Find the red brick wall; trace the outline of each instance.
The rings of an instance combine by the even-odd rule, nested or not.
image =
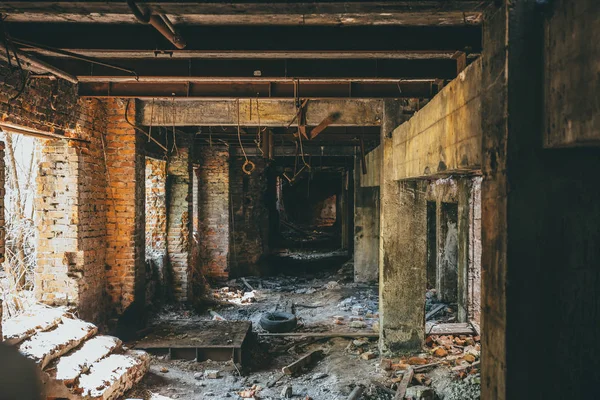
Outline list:
[[[168,207],[167,243],[169,263],[172,272],[174,298],[178,301],[187,301],[190,295],[191,287],[190,277],[191,273],[191,221],[193,200],[192,195],[192,165],[190,161],[190,153],[192,145],[192,136],[178,138],[177,149],[170,155],[168,166],[168,190],[169,194]]]
[[[199,168],[198,172],[199,228],[199,264],[206,277],[212,278],[225,279],[229,278],[229,271],[228,264],[230,248],[229,243],[230,225],[229,192],[229,149],[215,146],[211,147],[206,146],[200,149],[198,156]]]
[[[4,150],[5,146],[3,142],[0,142],[0,264],[4,261],[5,245],[4,228],[5,224],[4,215],[4,194],[5,190],[4,188],[5,178],[4,155]],[[2,313],[3,311],[2,298],[0,298],[0,343],[3,339],[2,330]]]
[[[36,205],[36,224],[38,228],[37,259],[35,281],[36,297],[44,303],[54,305],[76,305],[81,317],[95,321],[102,321],[105,309],[105,276],[104,271],[105,249],[105,171],[101,148],[103,130],[105,126],[105,106],[97,102],[79,102],[78,110],[79,114],[73,130],[77,136],[90,141],[89,143],[71,142],[64,140],[42,140],[39,152]]]
[[[251,161],[255,163],[256,167],[252,174],[248,175],[241,170],[245,161],[245,157],[230,157],[230,199],[234,220],[230,227],[231,233],[231,250],[230,263],[232,276],[247,275],[257,271],[257,265],[263,254],[268,250],[269,212],[266,204],[267,186],[266,163],[262,157],[252,157]]]
[[[107,193],[107,242],[106,267],[107,291],[112,305],[118,314],[125,309],[138,297],[143,296],[145,276],[145,221],[144,214],[145,192],[145,161],[142,134],[125,121],[126,100],[112,99],[106,101],[107,107],[106,151],[107,163],[107,178],[108,182]],[[129,108],[129,120],[133,122],[135,115],[135,107],[133,101]]]
[[[76,306],[82,318],[100,321],[104,318],[108,302],[117,313],[123,310],[143,291],[144,273],[144,140],[124,119],[125,103],[118,99],[105,101],[78,99],[76,87],[63,80],[31,79],[19,98],[11,100],[18,92],[21,84],[18,72],[9,70],[5,64],[0,62],[0,118],[10,123],[85,139],[90,143],[61,140],[42,140],[37,186],[36,213],[38,232],[38,247],[36,277],[36,296],[47,304],[68,304]],[[129,120],[133,120],[134,106],[132,102]]]

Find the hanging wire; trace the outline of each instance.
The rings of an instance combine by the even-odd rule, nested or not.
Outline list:
[[[258,149],[263,157],[264,157],[264,152],[261,147],[261,131],[260,116],[259,103],[258,92],[257,95],[256,101],[257,111],[258,125],[257,134],[257,138],[255,142],[257,146]]]
[[[173,142],[173,146],[171,151],[173,152],[173,148],[175,150],[177,158],[178,156],[179,158],[178,146],[177,148],[176,140],[175,121],[175,99],[173,96],[172,101],[172,130]]]
[[[238,97],[237,102],[237,135],[240,146],[245,159],[245,161],[242,167],[242,171],[246,174],[249,175],[253,172],[255,168],[255,164],[251,161],[248,158],[242,143],[241,138],[240,115],[240,100]]]
[[[152,100],[151,107],[150,124],[149,129],[148,142],[150,142],[150,138],[152,137],[153,119],[154,111],[154,105],[155,99],[153,98]]]

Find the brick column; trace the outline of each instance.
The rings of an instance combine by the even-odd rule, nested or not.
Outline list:
[[[177,149],[170,156],[168,162],[168,176],[167,181],[168,187],[167,214],[167,247],[170,267],[172,271],[174,297],[177,301],[184,302],[190,298],[192,286],[191,281],[191,220],[193,199],[192,198],[192,171],[191,154],[193,143],[193,135],[178,133],[177,142]]]
[[[106,100],[107,108],[106,151],[108,184],[107,189],[107,246],[106,263],[107,289],[112,306],[117,313],[124,311],[135,299],[144,302],[145,260],[145,220],[144,216],[145,194],[145,161],[143,145],[145,140],[140,132],[135,130],[125,119],[126,103],[119,99]],[[135,121],[135,106],[132,101],[129,108],[129,121]]]
[[[206,277],[221,279],[228,279],[229,275],[228,258],[229,260],[230,226],[229,172],[229,150],[225,148],[213,146],[200,149],[199,160],[200,165],[198,181],[199,191],[199,234],[200,240],[199,263]]]
[[[4,262],[5,242],[5,229],[4,231],[5,224],[4,213],[5,177],[4,154],[4,150],[5,146],[3,142],[0,142],[0,263]],[[0,343],[3,339],[2,332],[2,311],[3,307],[2,303],[2,299],[0,297]]]

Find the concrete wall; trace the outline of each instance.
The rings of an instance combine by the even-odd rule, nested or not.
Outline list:
[[[484,89],[481,85],[482,63],[479,59],[470,65],[407,122],[397,127],[392,134],[392,145],[389,152],[385,152],[384,157],[390,157],[393,161],[390,165],[391,169],[385,172],[391,174],[391,179],[398,180],[442,174],[455,173],[477,170],[481,169],[481,94]]]
[[[544,29],[544,73],[545,77],[544,88],[545,109],[544,144],[547,148],[556,147],[600,145],[600,102],[596,101],[600,84],[600,44],[596,38],[600,37],[600,24],[598,16],[600,12],[600,3],[596,0],[571,1],[567,0],[556,0],[545,22]]]
[[[599,233],[600,219],[600,187],[597,183],[597,173],[600,169],[600,152],[597,148],[545,149],[543,144],[554,143],[577,144],[576,137],[588,138],[597,135],[597,118],[582,108],[572,113],[573,96],[581,96],[580,101],[592,102],[598,95],[582,86],[597,86],[598,76],[587,79],[588,73],[576,73],[598,67],[594,49],[583,57],[577,56],[584,40],[594,47],[598,42],[591,39],[597,31],[598,5],[592,1],[571,2],[561,1],[549,2],[543,10],[535,0],[529,0],[491,9],[484,24],[484,77],[482,85],[492,89],[484,102],[483,133],[484,179],[482,184],[483,314],[482,399],[595,398],[599,395],[600,373],[588,369],[600,356],[600,346],[595,338],[598,334],[599,293],[597,289],[600,263]],[[559,103],[544,103],[544,89],[562,81],[561,91],[565,96]],[[559,68],[546,58],[549,47],[553,47],[552,56],[565,63]],[[563,118],[563,123],[544,127],[543,120]],[[563,126],[571,126],[578,135],[566,136]],[[544,74],[546,61],[552,70],[550,76]],[[526,366],[532,360],[537,360],[537,368]],[[578,10],[579,18],[574,18],[573,10]],[[544,333],[540,344],[540,332]]]
[[[380,197],[379,182],[372,182],[372,176],[376,174],[373,172],[369,175],[369,168],[366,175],[362,175],[360,163],[358,156],[355,161],[354,175],[355,179],[354,206],[354,278],[355,282],[378,282],[379,274]],[[378,163],[380,162],[379,158],[372,162],[373,157],[367,161],[371,171],[380,171]],[[377,183],[377,185],[367,186],[373,183]],[[368,156],[373,154],[376,151],[372,151]],[[364,178],[368,182],[363,182]]]

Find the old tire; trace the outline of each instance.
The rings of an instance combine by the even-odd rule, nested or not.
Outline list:
[[[290,313],[282,312],[270,312],[262,315],[260,320],[260,324],[262,328],[269,332],[276,333],[282,333],[289,332],[295,329],[297,324],[297,319],[295,315]]]

